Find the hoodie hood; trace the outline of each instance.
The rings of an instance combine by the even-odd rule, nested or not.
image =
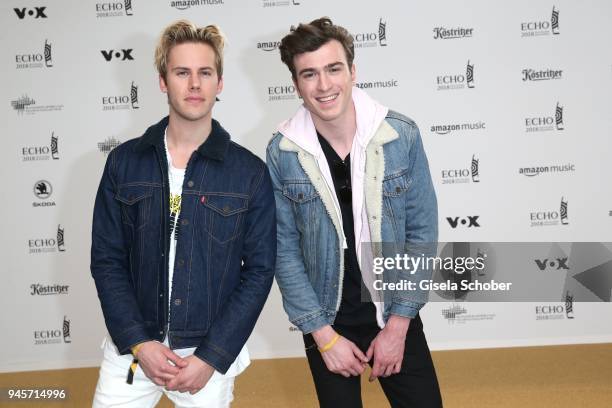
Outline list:
[[[363,91],[356,87],[352,87],[352,97],[356,113],[356,122],[357,128],[355,138],[353,143],[357,142],[363,148],[365,148],[388,113],[388,108],[382,105],[373,99]],[[318,140],[313,120],[310,112],[302,105],[298,109],[295,115],[278,126],[278,131],[301,148],[308,152],[316,157],[320,157],[323,153]]]

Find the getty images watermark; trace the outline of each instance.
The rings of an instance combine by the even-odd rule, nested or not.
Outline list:
[[[612,243],[590,242],[567,243],[551,242],[516,243],[464,242],[451,242],[435,244],[421,244],[368,243],[361,246],[361,270],[372,272],[363,274],[366,291],[362,291],[362,299],[393,300],[422,301],[427,298],[431,301],[516,302],[565,301],[569,293],[575,302],[610,302],[612,297]]]

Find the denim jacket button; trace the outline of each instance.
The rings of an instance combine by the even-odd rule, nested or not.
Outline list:
[[[179,259],[178,261],[178,265],[181,266],[185,265],[184,264],[184,260],[183,259]]]
[[[194,182],[191,180],[189,180],[187,184],[187,186],[191,188],[192,187],[194,186]]]
[[[181,305],[181,299],[175,299],[174,304],[174,305],[179,306]]]
[[[189,220],[187,219],[183,219],[181,222],[182,226],[183,224],[184,226],[189,224]]]
[[[163,293],[160,293],[159,297],[162,298],[163,298]]]

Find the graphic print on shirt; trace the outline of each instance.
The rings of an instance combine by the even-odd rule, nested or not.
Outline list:
[[[178,219],[180,213],[181,207],[181,194],[170,194],[169,202],[170,214],[170,227],[171,235],[175,241],[178,239],[179,228]]]

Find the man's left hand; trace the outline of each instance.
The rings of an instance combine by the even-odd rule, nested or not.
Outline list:
[[[386,377],[400,372],[403,360],[406,335],[410,322],[410,318],[392,315],[383,329],[378,334],[372,342],[367,351],[366,356],[370,361],[374,356],[374,364],[369,379],[370,382],[379,377]]]
[[[202,389],[207,383],[214,373],[215,369],[204,361],[194,355],[192,355],[185,358],[184,360],[188,363],[186,367],[180,369],[180,372],[171,380],[166,385],[166,389],[171,391],[188,392],[193,395]]]

